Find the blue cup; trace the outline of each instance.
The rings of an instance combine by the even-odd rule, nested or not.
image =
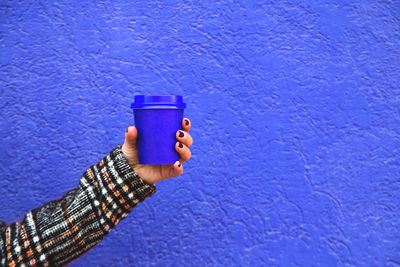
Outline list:
[[[137,149],[138,147],[139,164],[148,165],[157,164],[173,164],[179,160],[179,154],[175,151],[176,137],[176,132],[181,129],[184,110],[186,106],[181,95],[168,95],[154,96],[136,95],[131,106],[134,114],[135,126],[138,130]]]

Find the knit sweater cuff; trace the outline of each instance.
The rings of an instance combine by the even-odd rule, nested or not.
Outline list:
[[[154,184],[147,183],[134,171],[127,161],[122,151],[122,146],[118,144],[110,153],[111,160],[108,160],[106,156],[102,161],[107,164],[107,173],[109,173],[108,177],[111,183],[115,188],[113,193],[113,197],[119,198],[121,202],[125,201],[127,205],[133,206],[142,201],[156,192],[156,188]]]

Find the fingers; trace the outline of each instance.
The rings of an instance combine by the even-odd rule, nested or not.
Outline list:
[[[190,147],[193,143],[193,139],[190,134],[181,130],[180,130],[176,132],[176,136],[177,140],[181,142],[187,146],[188,147]]]
[[[191,126],[191,122],[188,118],[184,118],[182,121],[182,130],[187,132],[188,131],[190,130]]]
[[[179,162],[183,163],[189,160],[191,156],[191,152],[189,148],[193,143],[193,139],[189,133],[187,132],[190,130],[191,126],[191,122],[188,118],[184,118],[182,121],[182,130],[177,131],[176,136],[176,137],[178,141],[175,146],[175,148],[178,153],[180,157]]]
[[[182,163],[187,161],[189,160],[191,156],[191,152],[189,148],[187,146],[180,142],[178,142],[175,144],[175,148],[178,153],[180,157],[179,161]]]
[[[178,161],[176,161],[173,166],[173,174],[172,172],[171,177],[175,177],[181,175],[183,172],[183,165]]]

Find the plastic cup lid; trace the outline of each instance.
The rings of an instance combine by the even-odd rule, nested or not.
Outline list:
[[[162,95],[158,96],[152,95],[148,96],[142,95],[136,95],[134,99],[134,103],[131,104],[131,108],[134,109],[166,108],[177,108],[181,109],[186,108],[186,104],[182,102],[184,101],[183,100],[182,96],[178,95]]]

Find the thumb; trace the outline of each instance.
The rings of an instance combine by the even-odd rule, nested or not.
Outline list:
[[[129,148],[134,148],[136,147],[136,143],[138,135],[138,132],[135,126],[128,126],[128,127],[125,134],[125,140],[124,144]]]

